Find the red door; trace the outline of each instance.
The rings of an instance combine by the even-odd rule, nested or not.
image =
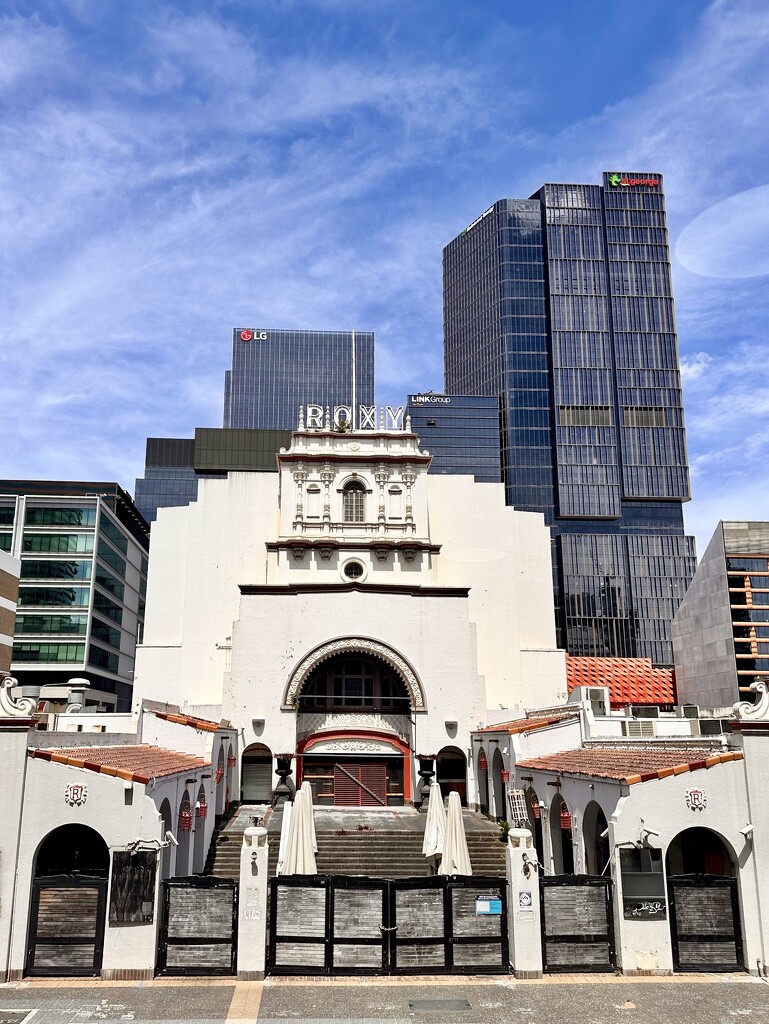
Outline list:
[[[334,764],[334,805],[360,807],[387,806],[387,771],[385,763],[368,762],[358,763]]]

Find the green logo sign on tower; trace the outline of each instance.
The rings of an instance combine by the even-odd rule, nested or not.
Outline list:
[[[659,178],[640,178],[624,176],[616,172],[608,173],[608,184],[613,187],[624,187],[641,186],[658,187],[660,183]]]

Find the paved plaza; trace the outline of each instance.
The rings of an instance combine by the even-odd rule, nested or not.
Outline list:
[[[153,1024],[192,1020],[204,1024],[273,1024],[290,1021],[307,1024],[341,1021],[363,1024],[506,1024],[531,1021],[537,1024],[671,1024],[731,1024],[740,1021],[769,1022],[769,983],[745,976],[691,976],[685,979],[630,979],[605,975],[578,975],[519,982],[509,977],[388,978],[382,979],[269,978],[264,982],[234,982],[228,979],[160,979],[149,982],[101,983],[60,979],[0,985],[0,1024],[95,1024],[130,1021]]]

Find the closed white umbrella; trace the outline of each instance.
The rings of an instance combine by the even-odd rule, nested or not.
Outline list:
[[[438,873],[444,875],[472,875],[472,870],[464,827],[460,798],[458,792],[450,792],[449,798],[443,854]]]
[[[446,826],[446,814],[439,784],[434,781],[430,787],[422,853],[427,858],[433,858],[440,857],[443,851]]]
[[[288,839],[293,811],[294,806],[290,801],[285,801],[282,805],[282,819],[276,875],[280,875],[284,873],[284,867],[288,845]]]
[[[316,861],[312,843],[311,819],[305,793],[300,789],[295,795],[284,866],[283,875],[313,875],[317,873]]]
[[[313,799],[311,783],[304,780],[301,786],[301,791],[305,793],[308,811],[312,841],[313,852],[317,853],[318,848],[315,828]]]

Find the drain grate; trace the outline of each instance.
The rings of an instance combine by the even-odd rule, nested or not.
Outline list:
[[[410,1012],[456,1012],[467,1011],[472,1009],[470,1002],[465,999],[458,999],[438,998],[436,999],[425,999],[409,1000],[408,1007]]]
[[[23,1024],[27,1018],[33,1015],[36,1011],[25,1009],[16,1010],[14,1009],[0,1009],[0,1024]]]

